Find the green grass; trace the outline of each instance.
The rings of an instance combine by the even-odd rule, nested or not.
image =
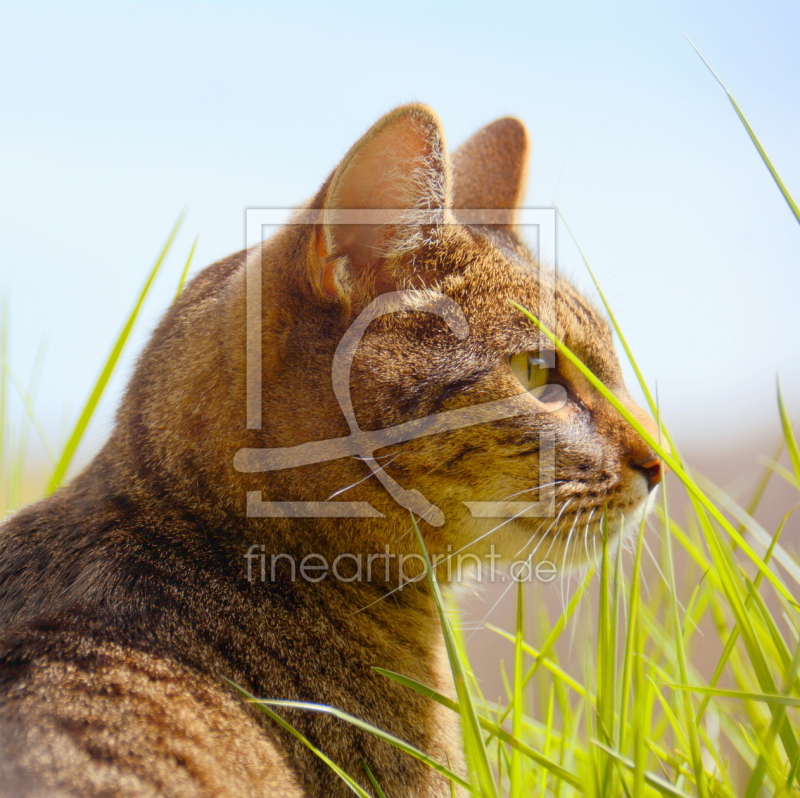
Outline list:
[[[475,796],[612,796],[800,796],[800,606],[800,561],[782,545],[781,536],[795,507],[789,507],[775,530],[763,531],[754,519],[769,481],[777,477],[800,489],[800,450],[778,387],[782,445],[753,488],[750,503],[744,508],[689,468],[662,422],[658,440],[651,437],[594,375],[536,318],[519,308],[536,324],[670,466],[678,484],[663,485],[654,523],[658,531],[657,571],[647,566],[644,529],[635,539],[630,557],[605,541],[597,564],[580,580],[561,613],[552,618],[518,587],[514,630],[490,629],[511,646],[512,658],[503,701],[488,701],[480,692],[455,615],[428,562],[428,578],[436,602],[457,697],[455,701],[403,675],[381,669],[380,673],[460,715],[468,771],[463,778],[408,744],[331,707],[297,704],[303,709],[342,717],[428,764]],[[63,479],[117,363],[142,304],[178,230],[176,224],[72,428],[60,448],[48,444],[33,409],[38,363],[30,384],[24,386],[8,364],[8,306],[4,301],[0,318],[0,512],[5,513],[54,489]],[[366,762],[363,773],[347,774],[280,718],[281,703],[245,694],[276,722],[313,749],[358,796],[397,794],[392,784],[379,785]],[[588,262],[589,271],[655,418],[660,410]],[[727,95],[792,212],[800,220],[797,207],[732,96]],[[32,472],[26,456],[32,434],[42,437],[50,465]],[[12,425],[8,410],[11,391],[20,395],[26,413]],[[690,511],[680,517],[672,513],[677,491],[683,492]],[[194,245],[178,282],[181,289],[194,251]],[[789,466],[776,462],[783,450]],[[428,561],[418,528],[418,545]]]

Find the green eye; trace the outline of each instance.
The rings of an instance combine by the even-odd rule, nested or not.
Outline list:
[[[515,375],[524,388],[528,391],[541,387],[547,383],[548,379],[548,371],[546,362],[534,352],[522,352],[510,357],[510,365]]]

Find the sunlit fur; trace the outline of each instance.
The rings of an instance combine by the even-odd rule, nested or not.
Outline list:
[[[524,391],[508,364],[511,354],[550,346],[512,301],[548,321],[554,331],[651,431],[655,427],[625,391],[607,322],[562,276],[537,271],[513,224],[524,186],[528,147],[525,129],[517,119],[502,119],[479,132],[450,159],[438,119],[429,108],[412,104],[387,114],[358,142],[307,206],[320,212],[314,223],[287,226],[249,256],[262,255],[262,429],[246,427],[246,251],[201,271],[168,311],[139,360],[107,444],[83,473],[54,496],[17,514],[0,530],[0,784],[13,795],[309,796],[335,798],[351,793],[303,743],[236,698],[222,678],[230,678],[257,696],[330,704],[385,729],[464,773],[455,714],[375,672],[386,667],[452,696],[453,687],[434,604],[424,581],[397,590],[397,566],[369,582],[293,581],[282,571],[274,581],[248,581],[243,555],[254,544],[270,554],[368,555],[389,548],[394,556],[419,552],[408,511],[397,505],[358,456],[270,473],[241,473],[232,466],[240,448],[282,447],[343,436],[350,432],[332,391],[331,368],[336,345],[357,315],[380,292],[408,289],[444,294],[457,302],[469,323],[470,335],[459,341],[435,315],[401,312],[372,323],[356,351],[350,386],[359,426],[371,431],[442,411],[509,397],[525,412],[515,417],[400,443],[373,454],[404,488],[418,490],[445,513],[443,526],[418,521],[429,552],[484,553],[492,546],[506,559],[552,560],[561,570],[596,557],[603,528],[616,540],[638,525],[654,477],[653,454],[610,405],[562,358],[550,378],[567,391],[567,405],[551,413]],[[452,793],[445,779],[426,766],[350,725],[315,713],[285,709],[280,714],[365,786],[364,760],[388,795],[444,798]],[[550,518],[473,519],[464,502],[539,499],[538,434],[551,433],[556,442],[555,511]],[[379,519],[246,518],[246,492],[259,490],[265,501],[321,501],[330,497],[368,502],[383,514]],[[329,225],[326,213],[345,208],[400,208],[403,221],[388,228]],[[497,210],[496,227],[460,225],[465,209]],[[419,211],[437,210],[438,222],[420,224]]]

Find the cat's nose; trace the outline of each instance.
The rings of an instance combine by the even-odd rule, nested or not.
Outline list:
[[[629,465],[644,476],[647,481],[648,490],[652,491],[662,480],[668,469],[659,456],[636,434],[633,440],[629,441],[628,451]],[[658,427],[652,417],[636,404],[631,402],[630,410],[653,439],[659,441],[660,445],[667,454],[671,454],[671,449],[667,441],[661,437]]]
[[[631,461],[631,466],[636,470],[643,474],[648,484],[648,490],[651,491],[660,483],[666,470],[659,457],[653,457],[644,462],[639,462]]]

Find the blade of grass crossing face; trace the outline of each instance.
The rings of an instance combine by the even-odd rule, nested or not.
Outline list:
[[[590,264],[569,224],[557,204],[553,201],[554,206],[559,216],[565,225],[572,239],[575,244],[591,278],[629,362],[633,369],[638,382],[644,394],[654,418],[657,414],[657,405],[642,374],[623,333]],[[677,450],[665,429],[664,431],[668,441],[675,452]]]
[[[47,487],[47,494],[51,493],[59,487],[76,452],[82,438],[117,364],[140,310],[156,276],[157,276],[184,218],[182,213],[172,230],[153,267],[134,307],[120,333],[109,355],[55,466]]]
[[[426,571],[438,614],[453,677],[461,716],[466,758],[474,779],[473,793],[484,798],[497,798],[497,792],[483,737],[467,680],[466,668],[453,635],[445,609],[444,601],[415,517],[412,514],[412,521],[419,548],[425,564]]]
[[[672,455],[666,452],[662,446],[646,431],[642,425],[622,404],[616,397],[568,347],[538,319],[517,303],[511,303],[535,324],[553,343],[556,347],[586,378],[592,385],[617,411],[637,433],[659,456],[683,483],[689,492],[736,542],[739,547],[758,568],[763,570],[765,576],[779,593],[796,608],[800,609],[800,604],[775,575],[765,568],[761,559],[748,543],[736,530]]]

